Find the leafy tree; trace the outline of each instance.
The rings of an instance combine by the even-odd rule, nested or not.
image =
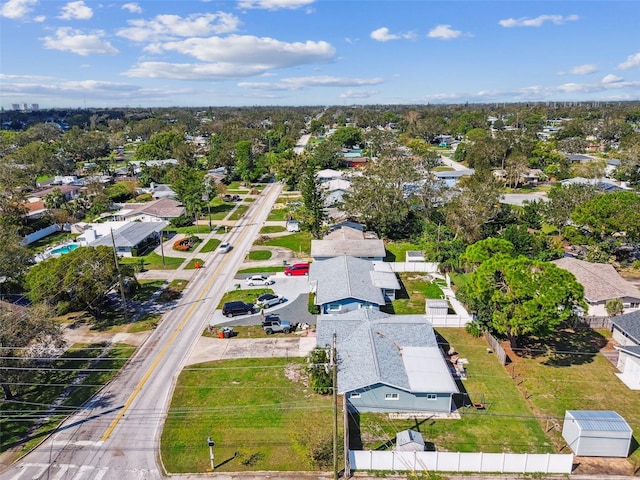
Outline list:
[[[307,371],[309,375],[311,383],[311,386],[314,392],[325,395],[332,393],[333,382],[330,368],[329,367],[329,355],[326,349],[319,347],[315,347],[309,354],[307,357]]]
[[[11,291],[22,283],[23,277],[33,263],[33,257],[31,252],[27,248],[20,245],[21,237],[17,235],[14,229],[5,227],[0,224],[0,243],[3,247],[0,250],[0,292],[7,292]]]
[[[321,142],[314,147],[309,154],[307,162],[318,169],[325,169],[329,168],[334,169],[341,167],[344,163],[344,157],[341,152],[341,147],[336,141],[329,139]]]
[[[459,181],[460,193],[454,197],[444,208],[447,226],[468,243],[472,243],[485,237],[488,224],[495,220],[500,210],[499,202],[500,194],[500,186],[497,179],[490,172],[482,173],[478,172],[471,176],[463,178]]]
[[[118,281],[118,274],[114,260],[112,248],[101,246],[97,247],[82,247],[62,256],[48,259],[35,265],[30,269],[25,278],[30,298],[34,303],[44,303],[48,305],[57,306],[60,311],[76,311],[85,309],[96,318],[100,318],[102,314],[102,306],[108,292]]]
[[[454,232],[449,229],[446,225],[429,221],[424,221],[422,236],[419,242],[421,248],[424,252],[426,260],[439,263],[439,268],[443,271],[454,271],[459,269],[461,261],[460,258],[464,254],[466,245],[462,239],[456,237]]]
[[[511,255],[514,250],[514,245],[510,242],[506,240],[498,238],[490,238],[478,241],[466,248],[464,253],[461,257],[461,261],[465,263],[469,267],[473,267],[478,266],[492,257],[498,254]]]
[[[252,145],[250,141],[241,141],[236,144],[235,151],[235,172],[245,184],[249,184],[257,179],[256,163],[254,153],[252,149]]]
[[[605,304],[605,308],[609,316],[614,316],[622,314],[624,310],[624,305],[622,299],[618,298],[614,298],[606,301]]]
[[[592,185],[572,184],[568,185],[556,184],[547,194],[548,201],[544,205],[542,209],[542,214],[545,220],[560,229],[570,222],[572,212],[577,206],[589,201],[598,196],[602,195],[601,191]]]
[[[593,234],[602,239],[609,237],[617,233],[624,233],[629,241],[640,241],[640,197],[636,193],[623,191],[600,195],[577,207],[572,213],[571,218],[577,225],[581,225]]]
[[[326,192],[317,179],[314,169],[310,165],[306,170],[302,180],[300,188],[304,207],[302,215],[303,219],[303,224],[308,228],[312,235],[316,239],[321,237],[323,223],[327,218],[325,207]]]
[[[204,181],[204,173],[194,168],[181,166],[175,169],[172,174],[172,180],[171,187],[176,193],[176,197],[184,205],[186,215],[192,217],[196,221],[206,205],[206,201],[202,199],[206,193],[206,189]]]
[[[344,147],[349,148],[353,148],[354,146],[362,144],[362,132],[360,128],[353,126],[343,126],[345,127],[340,127],[333,133],[331,137],[333,141]]]
[[[399,237],[406,233],[412,226],[407,222],[412,207],[405,197],[404,185],[417,181],[419,176],[411,159],[404,157],[393,158],[389,157],[381,157],[378,161],[369,163],[362,171],[363,175],[354,177],[352,181],[352,190],[344,196],[346,214],[353,216],[383,237]]]
[[[472,310],[476,312],[479,321],[493,331],[506,336],[513,347],[517,347],[518,341],[524,336],[538,336],[543,337],[551,333],[561,324],[587,308],[582,287],[571,273],[551,263],[532,260],[523,256],[513,257],[499,254],[482,263],[470,277],[468,282],[459,291],[461,300]]]
[[[136,156],[138,160],[162,160],[170,158],[175,158],[179,148],[185,146],[185,140],[183,135],[176,131],[167,131],[154,134],[147,143],[141,144],[136,151]]]
[[[25,368],[36,366],[38,357],[50,357],[56,354],[64,344],[63,331],[55,320],[53,312],[42,304],[27,308],[19,308],[11,305],[5,306],[0,304],[0,344],[3,348],[0,358],[0,381],[6,401],[14,399],[16,393],[12,386],[18,383],[28,383],[33,373]],[[13,369],[20,366],[22,369]]]

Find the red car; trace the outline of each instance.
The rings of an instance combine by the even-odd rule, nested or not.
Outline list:
[[[290,276],[297,276],[308,275],[309,269],[309,263],[298,263],[287,267],[284,271],[285,275]]]

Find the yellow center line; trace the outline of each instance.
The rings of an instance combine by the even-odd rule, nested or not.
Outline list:
[[[168,341],[163,347],[127,400],[117,415],[105,431],[100,440],[104,442],[108,439],[133,402],[152,374],[170,347],[186,324],[186,323],[193,314],[200,301],[208,291],[217,277],[220,271],[228,262],[230,257],[225,256],[199,295],[185,314],[184,318],[176,328]],[[243,229],[238,236],[239,241],[247,235],[248,229]],[[253,212],[252,217],[257,216],[258,208]]]

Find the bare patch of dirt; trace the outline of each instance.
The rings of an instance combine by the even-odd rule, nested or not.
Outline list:
[[[302,381],[306,381],[306,373],[304,370],[304,365],[299,365],[293,364],[287,366],[284,371],[286,378],[293,382],[297,383]]]
[[[629,476],[633,475],[633,466],[625,458],[595,457],[584,457],[576,456],[574,459],[574,463],[575,467],[572,474],[592,475],[625,475]]]

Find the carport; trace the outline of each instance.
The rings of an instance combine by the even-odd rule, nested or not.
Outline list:
[[[592,457],[628,457],[633,432],[626,420],[615,411],[596,411],[568,410],[565,414],[562,436],[576,455]]]

